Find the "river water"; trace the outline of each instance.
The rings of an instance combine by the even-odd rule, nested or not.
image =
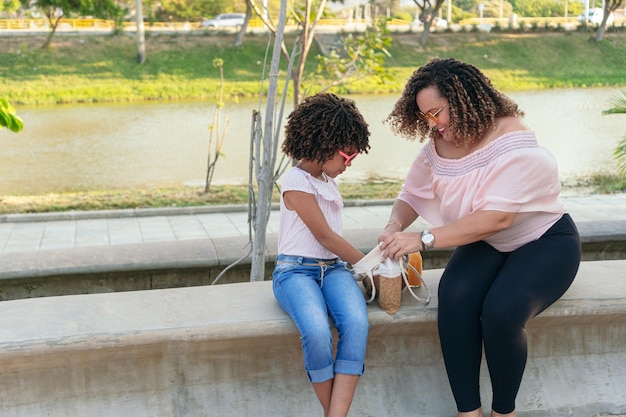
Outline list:
[[[38,194],[42,193],[189,184],[202,186],[206,173],[209,133],[209,126],[213,118],[215,102],[185,102],[179,103],[119,104],[18,108],[17,112],[26,125],[19,135],[4,129],[0,133],[0,195]],[[526,112],[525,122],[536,131],[540,143],[551,151],[557,159],[563,180],[614,170],[613,150],[626,131],[626,115],[602,115],[602,111],[611,107],[610,100],[620,92],[614,88],[547,90],[508,93]],[[423,145],[394,136],[387,125],[382,124],[398,96],[352,96],[370,125],[372,146],[369,154],[359,156],[341,177],[340,181],[358,181],[374,177],[402,179],[415,155]],[[223,111],[230,121],[222,157],[218,162],[212,184],[248,183],[249,141],[252,109],[259,109],[258,100],[245,100],[236,104],[227,102]]]

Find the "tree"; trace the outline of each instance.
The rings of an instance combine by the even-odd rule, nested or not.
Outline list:
[[[275,115],[276,106],[275,102],[278,95],[278,78],[281,56],[281,51],[279,47],[283,42],[284,28],[286,20],[286,6],[287,0],[281,0],[281,6],[277,33],[275,38],[272,59],[270,64],[269,81],[267,91],[267,99],[265,109],[266,115],[263,129],[261,125],[261,113],[257,111],[253,112],[252,139],[250,174],[255,176],[258,195],[254,193],[253,182],[249,181],[249,215],[255,232],[252,248],[252,255],[250,281],[263,281],[265,276],[266,232],[271,211],[272,199],[272,192],[280,176],[287,166],[283,157],[280,167],[276,170],[276,164],[280,151],[278,147],[290,75],[298,45],[295,46],[288,65],[287,78],[284,85],[279,116]]]
[[[104,18],[119,15],[119,7],[114,0],[34,0],[34,5],[40,9],[46,16],[50,24],[51,30],[45,42],[42,46],[42,49],[47,49],[56,30],[61,19],[66,16],[75,13],[84,16],[89,15]]]
[[[216,284],[223,274],[251,254],[252,255],[250,277],[250,281],[263,281],[265,276],[265,257],[267,224],[271,213],[272,193],[278,179],[287,166],[284,159],[277,170],[276,165],[279,150],[278,145],[288,87],[289,78],[297,50],[297,46],[291,54],[288,65],[287,78],[283,89],[280,110],[278,116],[275,115],[276,101],[278,94],[278,81],[283,42],[284,29],[286,18],[286,6],[287,0],[281,0],[279,19],[274,38],[274,45],[270,65],[268,86],[261,85],[261,99],[265,93],[266,101],[265,110],[266,114],[264,123],[260,111],[254,110],[252,114],[252,120],[250,150],[248,209],[249,227],[249,252],[225,268],[215,279],[211,284]],[[263,75],[262,84],[266,83]]]
[[[216,165],[219,158],[222,154],[221,150],[228,130],[229,119],[222,119],[222,109],[224,105],[222,97],[224,81],[223,72],[223,59],[215,59],[213,62],[213,66],[219,69],[220,75],[220,85],[218,101],[215,109],[213,122],[208,129],[210,133],[208,150],[207,171],[205,182],[204,194],[210,192],[210,187],[215,170]]]
[[[306,0],[304,13],[294,13],[300,25],[303,39],[298,38],[290,55],[283,40],[284,28],[286,21],[286,0],[281,0],[281,7],[277,27],[271,20],[256,4],[253,0],[248,0],[250,6],[264,22],[274,37],[274,45],[267,91],[266,113],[264,127],[260,111],[254,110],[252,118],[248,209],[250,226],[250,245],[249,252],[224,269],[213,282],[214,285],[226,271],[252,254],[250,281],[263,281],[265,274],[265,241],[267,225],[271,211],[272,191],[278,179],[290,164],[284,157],[276,168],[279,151],[278,147],[281,124],[290,77],[294,84],[294,105],[300,104],[301,98],[300,88],[306,56],[314,39],[314,28],[323,12],[326,2],[322,0],[313,14],[313,0]],[[344,42],[346,56],[336,55],[320,61],[323,68],[338,79],[324,90],[338,84],[360,71],[375,74],[382,78],[388,76],[382,64],[386,51],[391,42],[386,29],[386,19],[381,19],[379,25],[369,30],[364,36],[355,37],[349,36]],[[287,77],[283,91],[279,115],[273,115],[276,104],[279,68],[282,54],[288,57]],[[298,56],[297,68],[293,67]],[[262,86],[261,97],[265,90]],[[255,191],[254,185],[255,181],[257,186]]]
[[[299,42],[301,50],[298,61],[291,72],[291,77],[293,81],[294,97],[294,105],[298,104],[302,98],[301,86],[306,62],[310,49],[314,40],[316,26],[323,15],[328,0],[322,0],[318,3],[313,0],[304,0],[303,5],[295,5],[291,12],[300,29],[300,33]],[[263,9],[259,7],[255,0],[248,0],[249,5],[263,22],[266,28],[276,36],[277,28],[269,15]],[[285,57],[289,57],[285,44],[281,40],[280,49]],[[279,21],[279,24],[284,23]]]
[[[329,75],[324,78],[325,85],[321,88],[320,92],[345,83],[368,76],[374,76],[383,81],[391,78],[389,71],[384,66],[384,59],[390,55],[386,48],[391,46],[392,40],[389,34],[386,18],[378,18],[375,25],[368,27],[362,36],[354,36],[350,34],[343,39],[341,49],[333,48],[322,55],[317,56],[318,64],[317,72]]]
[[[13,106],[5,99],[0,97],[0,129],[5,127],[14,132],[17,133],[22,130],[23,126],[23,121],[15,114],[15,110]]]
[[[418,7],[419,11],[419,18],[423,25],[423,30],[420,36],[419,43],[422,45],[426,45],[431,27],[433,23],[438,18],[439,12],[445,0],[423,0],[413,0]]]
[[[5,12],[3,13],[11,14],[16,12],[20,10],[21,5],[20,0],[0,0],[0,13]]]
[[[204,18],[211,17],[221,13],[234,12],[240,12],[244,9],[246,0],[155,0],[145,0],[145,6],[148,14],[156,21],[198,22]]]
[[[145,61],[145,34],[143,18],[143,7],[142,0],[135,0],[136,28],[137,59],[139,64],[143,64]]]
[[[343,83],[358,73],[361,77],[367,75],[377,75],[381,80],[388,76],[383,67],[384,56],[388,56],[387,48],[391,43],[386,26],[386,19],[381,18],[362,35],[356,36],[350,35],[340,38],[343,44],[340,48],[342,52],[332,51],[330,56],[322,57],[318,56],[319,63],[317,72],[326,72],[330,77],[330,83],[321,87],[323,91]],[[300,7],[294,6],[291,12],[300,29],[300,36],[297,41],[300,47],[297,61],[291,71],[291,76],[293,83],[293,101],[295,106],[300,103],[305,94],[302,87],[305,67],[309,52],[314,41],[317,23],[324,14],[327,0],[316,1],[312,0],[305,0],[300,3]],[[276,33],[276,27],[270,16],[259,7],[255,0],[248,0],[248,3],[270,32]],[[280,46],[283,54],[288,60],[289,56],[284,41]]]
[[[603,17],[602,21],[597,30],[594,39],[597,43],[602,40],[606,29],[606,24],[609,17],[612,13],[623,5],[625,0],[605,0],[604,2]]]
[[[513,10],[518,14],[525,17],[541,17],[558,16],[563,14],[564,8],[563,4],[561,2],[557,2],[553,0],[525,0],[521,1],[519,0],[513,3]]]
[[[246,7],[245,18],[244,23],[235,37],[233,44],[236,47],[242,45],[244,37],[248,27],[249,22],[252,16],[252,7],[249,1],[246,1]]]

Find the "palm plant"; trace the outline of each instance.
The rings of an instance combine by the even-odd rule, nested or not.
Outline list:
[[[13,106],[4,98],[0,97],[0,129],[6,127],[10,130],[17,133],[23,128],[23,121],[15,114],[15,110]]]
[[[617,146],[614,151],[614,155],[617,161],[618,170],[621,175],[626,176],[626,133],[619,142]],[[626,90],[622,90],[620,94],[613,98],[610,102],[613,107],[607,110],[603,111],[603,114],[626,114]]]

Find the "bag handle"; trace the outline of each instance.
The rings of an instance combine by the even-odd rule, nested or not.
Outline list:
[[[380,248],[380,243],[368,253],[358,262],[352,266],[354,279],[358,281],[363,281],[368,278],[371,285],[372,291],[370,298],[365,302],[370,303],[376,298],[376,289],[373,276],[375,271],[380,263],[382,258],[382,252]]]
[[[398,261],[399,263],[401,274],[406,286],[413,297],[418,301],[425,304],[429,303],[431,299],[431,293],[426,284],[420,272],[412,265],[408,261],[408,255],[405,255]],[[382,252],[380,248],[380,243],[376,247],[363,257],[360,261],[353,265],[353,275],[356,281],[363,281],[368,278],[371,284],[371,297],[365,301],[369,304],[374,301],[376,297],[376,288],[373,276],[381,261],[382,257]],[[426,298],[419,297],[413,290],[409,282],[408,277],[407,268],[411,269],[419,279],[427,294]]]
[[[364,274],[362,273],[355,276],[356,281],[363,281],[368,278],[370,282],[371,286],[371,295],[369,299],[366,299],[366,303],[370,303],[374,301],[376,297],[376,287],[374,283],[373,272],[371,269]]]
[[[408,261],[408,256],[404,256],[400,259],[401,273],[402,277],[406,285],[406,287],[410,293],[416,300],[425,304],[429,303],[431,299],[431,293],[422,276],[418,270],[412,265]],[[408,268],[410,268],[416,275],[419,279],[421,284],[420,287],[423,286],[427,294],[427,298],[421,298],[413,291],[412,287],[409,283],[408,278]]]

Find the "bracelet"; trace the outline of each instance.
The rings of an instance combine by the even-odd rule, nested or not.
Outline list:
[[[399,221],[395,220],[393,220],[389,222],[385,225],[385,229],[390,225],[394,224],[395,223],[399,225],[400,227],[400,229],[402,229],[402,225]]]

